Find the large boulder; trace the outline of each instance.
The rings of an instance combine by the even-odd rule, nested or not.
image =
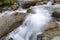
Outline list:
[[[12,14],[0,17],[0,37],[4,36],[5,35],[13,30],[21,24],[22,24],[23,18],[27,15],[24,13],[19,14],[21,13],[14,13],[16,14]]]

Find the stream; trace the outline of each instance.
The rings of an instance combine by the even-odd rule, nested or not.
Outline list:
[[[28,14],[22,24],[23,25],[21,25],[17,28],[12,31],[11,33],[7,34],[7,36],[3,39],[6,40],[11,40],[9,39],[16,40],[37,40],[37,35],[41,35],[45,30],[49,28],[48,26],[49,22],[52,22],[53,18],[51,16],[53,11],[54,13],[55,9],[56,9],[60,8],[60,7],[57,6],[60,6],[60,5],[56,6],[54,5],[50,5],[53,3],[48,2],[46,6],[46,3],[45,5],[41,5],[29,7],[32,9],[32,12]],[[18,10],[12,11],[14,10],[9,10],[2,13],[1,13],[0,17],[1,17],[12,14],[16,12],[23,13],[27,13],[27,8],[26,10],[18,8]],[[2,38],[0,39],[1,40],[2,40]]]

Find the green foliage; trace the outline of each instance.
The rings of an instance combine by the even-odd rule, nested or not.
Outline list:
[[[0,0],[0,5],[8,3],[8,4],[12,3],[11,4],[17,1],[15,0]]]
[[[2,2],[6,3],[10,3],[10,0],[5,0]],[[13,1],[14,0],[12,0],[12,1]]]
[[[0,2],[0,5],[2,5],[2,2]]]

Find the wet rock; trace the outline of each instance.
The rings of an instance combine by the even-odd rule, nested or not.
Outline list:
[[[60,4],[60,0],[54,0],[55,2],[55,4]]]
[[[17,3],[14,3],[11,7],[11,9],[16,10],[20,7],[19,6]]]
[[[27,13],[31,13],[32,11],[32,9],[28,9],[27,12]]]
[[[54,0],[56,1],[60,1],[60,0]]]
[[[51,40],[55,38],[53,37],[60,36],[60,30],[57,29],[59,28],[53,28],[55,29],[51,29],[47,31],[45,31],[42,35],[42,40]],[[58,39],[60,39],[59,37]]]
[[[47,4],[48,1],[43,1],[45,5],[46,4]]]
[[[31,6],[35,6],[35,3],[37,3],[33,1],[31,2],[26,2],[22,5],[22,9],[23,7],[25,9],[30,7]]]
[[[20,21],[24,19],[23,18],[27,15],[24,13],[18,13],[18,12],[14,15],[16,15],[16,21]]]
[[[11,40],[13,40],[13,38],[8,39]]]
[[[43,2],[39,1],[35,3],[37,4],[35,5],[42,5],[47,3],[47,1],[41,1]]]
[[[55,4],[60,4],[60,2],[55,2]]]
[[[50,22],[48,25],[48,29],[54,28],[58,27],[58,24],[55,22]]]
[[[36,5],[43,5],[45,3],[43,2],[36,2]]]
[[[60,10],[58,10],[54,12],[53,11],[52,16],[55,18],[60,18]]]
[[[28,13],[35,14],[32,9],[28,9],[27,12]]]
[[[10,7],[8,6],[6,6],[2,8],[2,11],[5,11],[10,9]]]
[[[13,15],[10,15],[6,16],[0,17],[0,37],[9,32],[10,28],[8,27],[11,26],[14,22],[15,24],[15,16]]]
[[[13,14],[0,18],[0,37],[4,36],[5,35],[13,30],[22,24],[23,20],[23,18],[27,15],[24,13],[17,13]]]
[[[54,20],[49,22],[47,26],[48,26],[46,30],[46,31],[54,28],[58,28],[58,24],[55,22],[55,18]]]

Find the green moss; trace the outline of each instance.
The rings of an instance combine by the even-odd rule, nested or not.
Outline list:
[[[2,2],[6,3],[10,3],[10,0],[5,0]],[[14,0],[12,0],[12,1],[13,1]]]
[[[12,4],[16,2],[16,0],[0,0],[0,5],[8,3],[8,4]]]

